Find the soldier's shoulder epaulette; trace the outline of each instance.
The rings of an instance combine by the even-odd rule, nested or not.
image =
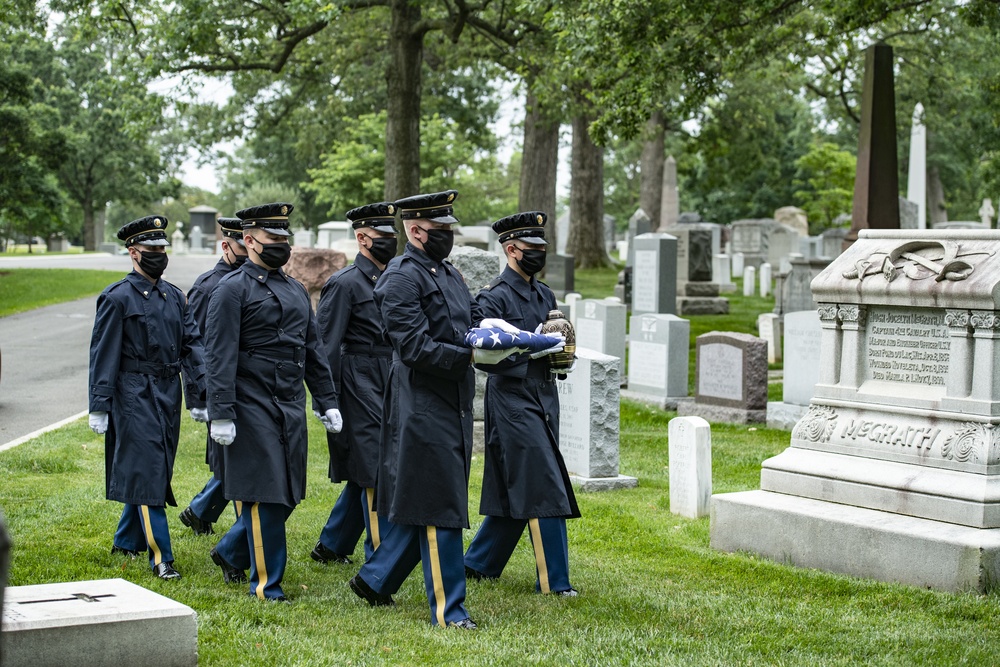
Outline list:
[[[103,291],[105,293],[109,293],[119,288],[123,285],[129,284],[128,278],[123,278],[118,281],[107,286]]]
[[[498,276],[489,283],[482,288],[484,290],[491,290],[502,283],[503,281],[501,276]]]

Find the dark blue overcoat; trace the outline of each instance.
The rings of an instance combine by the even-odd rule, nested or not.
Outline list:
[[[375,295],[393,351],[381,439],[377,502],[378,513],[394,523],[452,528],[468,528],[468,483],[471,459],[474,382],[470,350],[463,342],[468,329],[482,320],[480,308],[471,297],[462,275],[449,262],[435,262],[409,242],[403,255],[391,261],[375,289]]]
[[[556,517],[574,518],[580,515],[573,490],[559,446],[559,400],[556,381],[550,376],[547,359],[530,360],[528,354],[515,354],[496,365],[478,367],[489,372],[485,397],[485,420],[486,452],[480,510],[480,514],[521,519]],[[546,321],[549,311],[556,308],[556,300],[548,286],[532,277],[529,282],[508,266],[498,278],[478,294],[477,299],[485,317],[503,319],[523,330],[534,331],[539,324]]]
[[[220,447],[223,486],[226,499],[250,502],[275,503],[293,507],[305,497],[308,441],[305,382],[323,410],[337,407],[329,366],[320,346],[309,296],[303,285],[280,270],[269,271],[249,261],[222,279],[210,298],[206,340],[209,418],[235,420],[236,438],[232,445]]]
[[[319,331],[331,370],[344,423],[340,434],[327,433],[330,457],[329,476],[333,482],[352,481],[364,488],[374,488],[376,484],[384,394],[387,383],[391,358],[391,345],[382,328],[381,318],[374,301],[374,287],[383,273],[372,261],[359,253],[354,263],[331,276],[323,287],[317,310]]]
[[[182,291],[162,278],[153,283],[134,271],[122,280],[106,288],[99,297],[90,350],[90,368],[89,411],[109,412],[109,427],[105,437],[106,495],[108,499],[130,504],[155,506],[176,505],[170,485],[178,441],[182,401],[181,370],[186,384],[188,407],[204,407],[204,364],[201,338]]]

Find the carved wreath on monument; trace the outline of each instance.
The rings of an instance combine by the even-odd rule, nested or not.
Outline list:
[[[987,462],[996,460],[1000,445],[1000,430],[998,430],[997,425],[971,422],[965,422],[962,426],[946,439],[942,446],[942,457],[962,462],[986,460]]]
[[[824,443],[828,442],[835,428],[837,418],[837,414],[830,406],[811,405],[807,413],[796,425],[793,430],[793,438],[803,439],[809,442],[819,442]]]
[[[974,270],[973,257],[994,255],[989,251],[962,251],[959,243],[952,241],[908,241],[888,252],[880,251],[856,262],[854,269],[843,273],[844,278],[862,280],[869,276],[881,274],[887,282],[891,282],[901,274],[912,280],[922,280],[933,276],[936,282],[965,280]]]

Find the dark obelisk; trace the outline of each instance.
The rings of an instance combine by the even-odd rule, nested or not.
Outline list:
[[[852,227],[842,243],[845,250],[857,239],[858,230],[866,228],[895,229],[900,228],[896,132],[892,48],[883,42],[869,47],[866,51],[862,99],[862,108],[852,215]]]

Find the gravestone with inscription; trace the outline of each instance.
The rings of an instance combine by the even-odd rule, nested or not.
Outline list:
[[[820,234],[822,240],[821,247],[821,256],[832,259],[837,257],[842,253],[844,240],[849,230],[842,228],[833,228],[825,231]]]
[[[109,579],[10,587],[6,589],[4,604],[0,617],[3,628],[0,638],[3,665],[70,665],[88,667],[111,665],[145,665],[191,667],[198,665],[197,642],[197,620],[195,611],[187,606],[122,579]]]
[[[763,260],[774,266],[780,266],[783,259],[794,253],[799,253],[800,247],[800,235],[793,228],[775,222],[766,227],[768,238],[768,247],[766,256]]]
[[[709,515],[712,484],[711,457],[711,431],[709,423],[700,417],[690,416],[673,418],[668,424],[669,487],[671,513],[694,519]]]
[[[675,410],[678,400],[688,396],[688,382],[690,322],[674,315],[664,314],[633,315],[629,322],[629,344],[628,389],[623,391],[622,395],[632,399],[655,404],[664,409]]]
[[[784,369],[783,376],[783,400],[768,402],[767,423],[770,428],[777,428],[790,431],[798,420],[805,415],[819,377],[821,328],[818,314],[816,310],[785,313],[782,326],[783,358]]]
[[[627,307],[616,298],[600,299],[581,299],[575,303],[573,326],[574,324],[577,346],[590,349],[620,359],[620,375],[624,369],[623,365],[625,360]]]
[[[665,313],[674,314],[676,310],[677,239],[669,234],[656,233],[639,235],[633,241],[634,264],[632,271],[631,305],[633,314],[652,313]]]
[[[681,315],[690,314],[725,314],[729,312],[729,304],[727,299],[719,297],[720,285],[713,281],[713,256],[720,250],[721,226],[713,223],[692,223],[668,229],[666,232],[677,239],[677,303],[676,312]]]
[[[741,253],[743,257],[743,265],[756,268],[762,261],[766,261],[768,254],[768,227],[775,222],[769,219],[749,219],[734,221],[731,226],[731,244],[733,253]]]
[[[789,449],[762,463],[761,490],[714,496],[711,543],[715,548],[754,552],[786,563],[952,591],[989,591],[1000,581],[1000,389],[1000,233],[986,230],[862,230],[857,241],[812,282],[822,330],[819,377],[807,414],[794,426]]]
[[[577,345],[575,369],[563,380],[557,382],[560,403],[559,446],[572,482],[583,491],[593,491],[633,487],[637,485],[637,479],[619,474],[620,360]]]
[[[783,293],[781,301],[784,312],[795,312],[815,309],[817,305],[813,297],[811,286],[812,280],[817,276],[831,263],[827,258],[807,259],[800,257],[793,257],[790,261],[791,270],[782,285]]]
[[[630,267],[634,266],[634,241],[637,236],[653,232],[653,224],[647,213],[640,206],[633,214],[629,220],[626,235],[626,240],[627,253],[626,266]]]
[[[677,414],[699,416],[714,422],[741,423],[763,423],[766,419],[768,369],[767,342],[748,334],[715,331],[696,337],[695,397],[678,402]]]

